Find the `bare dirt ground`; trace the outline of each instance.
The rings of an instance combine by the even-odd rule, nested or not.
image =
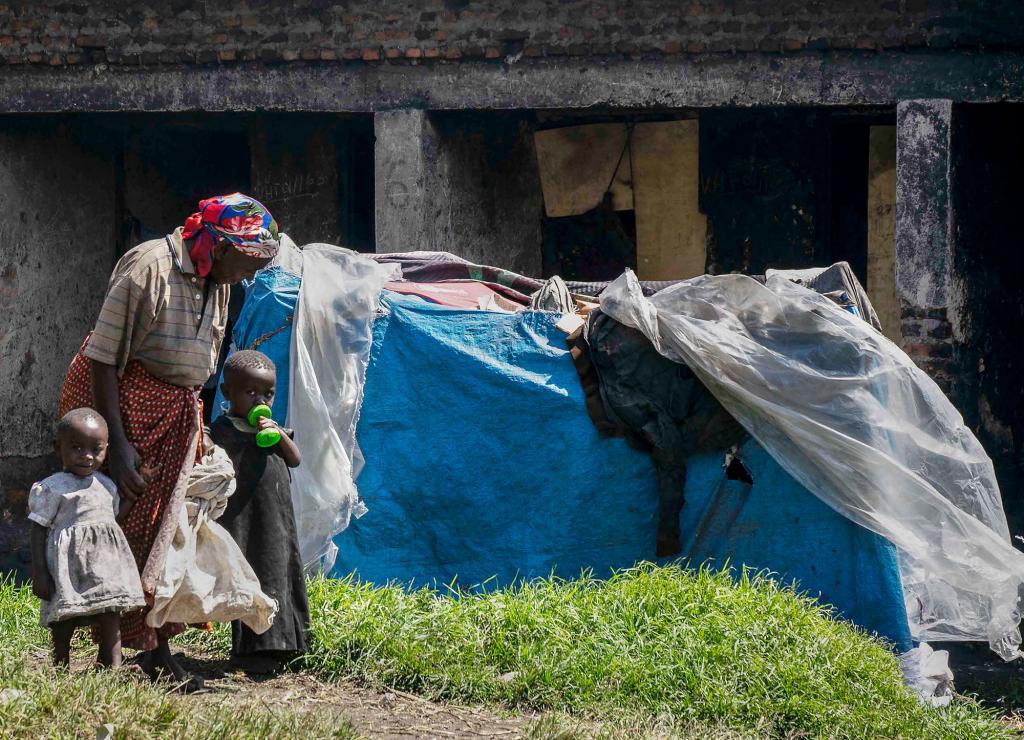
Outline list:
[[[230,669],[225,661],[197,655],[182,655],[182,662],[191,671],[205,677],[207,688],[205,692],[187,697],[187,701],[204,702],[227,701],[236,706],[262,704],[270,708],[285,707],[295,712],[329,713],[348,720],[360,735],[369,738],[517,738],[530,735],[541,717],[537,715],[513,714],[502,716],[488,710],[433,702],[401,691],[372,689],[349,682],[327,683],[300,672],[287,672],[271,677],[250,676]]]
[[[248,707],[260,707],[271,710],[284,709],[294,713],[315,713],[322,718],[335,717],[340,727],[346,719],[360,737],[376,739],[479,738],[571,738],[580,733],[588,738],[600,734],[598,724],[578,723],[539,714],[510,712],[503,715],[481,708],[434,702],[402,691],[373,689],[347,681],[327,683],[305,673],[288,671],[272,676],[249,676],[230,668],[225,660],[186,651],[176,653],[185,669],[206,679],[206,690],[184,697],[185,701],[200,705],[227,704],[233,711],[242,712]],[[94,669],[94,657],[72,656],[72,671],[88,671]],[[41,651],[31,653],[31,659],[40,663],[49,662],[49,655]],[[148,680],[138,668],[139,681]]]

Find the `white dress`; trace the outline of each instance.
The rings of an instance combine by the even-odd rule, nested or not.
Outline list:
[[[61,471],[33,485],[29,498],[29,520],[49,529],[46,546],[47,565],[55,587],[50,599],[41,603],[41,622],[43,626],[77,617],[83,617],[111,611],[123,612],[145,605],[137,564],[123,532],[115,520],[118,499],[114,482],[100,472],[84,477]]]

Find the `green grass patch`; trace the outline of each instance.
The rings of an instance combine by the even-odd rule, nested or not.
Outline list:
[[[611,579],[540,580],[493,593],[452,596],[426,589],[410,592],[396,586],[378,587],[356,581],[310,580],[313,641],[302,668],[325,680],[346,678],[418,693],[433,699],[533,709],[578,721],[622,728],[672,729],[680,735],[954,738],[1015,736],[994,713],[965,698],[944,711],[925,708],[903,687],[895,655],[883,644],[830,615],[824,608],[765,577],[747,574],[736,581],[726,573],[646,566],[617,573]],[[131,721],[134,734],[203,737],[273,735],[272,726],[314,737],[351,730],[296,724],[314,719],[255,712],[243,725],[213,698],[199,717],[179,699],[123,678],[59,674],[46,668],[27,669],[22,655],[47,646],[47,634],[36,625],[37,607],[28,590],[0,585],[0,635],[4,649],[0,687],[23,688],[42,697],[29,704],[0,706],[0,737],[13,727],[29,727],[36,736],[54,726],[72,735],[83,726],[67,707],[87,713],[87,722]],[[212,633],[190,632],[178,639],[209,654],[226,655],[230,646],[229,632],[223,625]],[[587,736],[588,731],[562,733],[543,726],[535,736]]]
[[[655,717],[678,728],[711,727],[776,736],[801,735],[855,737],[1007,737],[1012,733],[991,713],[970,700],[959,700],[945,712],[925,708],[903,686],[896,658],[887,647],[803,597],[765,577],[746,574],[736,582],[727,573],[647,566],[618,573],[610,579],[540,580],[503,591],[452,598],[426,589],[409,593],[399,588],[322,580],[310,582],[315,640],[306,667],[327,678],[349,677],[449,700],[500,704],[622,721]]]
[[[72,738],[95,737],[97,728],[105,724],[113,724],[115,738],[201,738],[205,739],[291,737],[354,738],[358,735],[344,718],[295,713],[283,708],[249,705],[236,696],[181,697],[133,677],[123,671],[71,672],[50,668],[47,657],[50,649],[50,634],[38,625],[39,607],[29,588],[13,586],[9,581],[0,581],[0,693],[0,713],[0,737]],[[78,644],[81,649],[88,645],[83,638]]]

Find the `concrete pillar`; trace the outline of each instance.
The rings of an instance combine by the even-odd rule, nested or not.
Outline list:
[[[425,250],[450,252],[476,263],[490,264],[528,275],[539,275],[542,207],[541,188],[531,130],[527,122],[516,114],[430,113],[418,110],[399,110],[375,114],[375,223],[377,252]]]
[[[951,293],[954,233],[951,201],[951,164],[952,104],[949,99],[901,101],[897,107],[897,124],[895,258],[896,290],[900,308],[904,349],[923,368],[948,390],[950,382],[951,337]]]
[[[896,184],[896,126],[871,126],[869,134],[868,174],[867,252],[866,290],[880,320],[883,331],[888,338],[897,343],[902,342],[900,305],[896,295],[895,276],[896,265],[895,252]]]
[[[427,201],[431,198],[438,147],[437,135],[425,110],[398,110],[377,113],[374,117],[375,151],[374,181],[375,187],[375,240],[377,252],[398,252],[432,248],[423,244]]]

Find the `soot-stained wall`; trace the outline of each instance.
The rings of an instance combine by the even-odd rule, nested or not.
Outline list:
[[[993,459],[1013,533],[1024,532],[1024,326],[1024,242],[1019,221],[1020,202],[1024,197],[1024,145],[1019,134],[1024,128],[1024,106],[1018,105],[959,106],[953,110],[953,189],[956,241],[953,257],[959,320],[954,343],[954,396],[967,421]]]
[[[733,110],[702,112],[700,119],[700,209],[708,216],[708,271],[715,274],[736,271],[763,274],[766,268],[799,268],[815,266],[820,260],[823,247],[828,244],[828,114],[804,110]]]
[[[437,196],[432,211],[433,236],[428,230],[428,243],[476,263],[497,265],[526,275],[540,275],[541,220],[543,212],[542,192],[533,139],[532,115],[452,113],[434,115],[434,125],[440,138],[440,151],[435,184]]]
[[[430,113],[419,110],[404,110],[375,115],[375,211],[377,252],[400,252],[418,250],[448,251],[473,262],[499,266],[527,275],[540,275],[540,231],[543,208],[541,188],[529,114],[473,113]]]

